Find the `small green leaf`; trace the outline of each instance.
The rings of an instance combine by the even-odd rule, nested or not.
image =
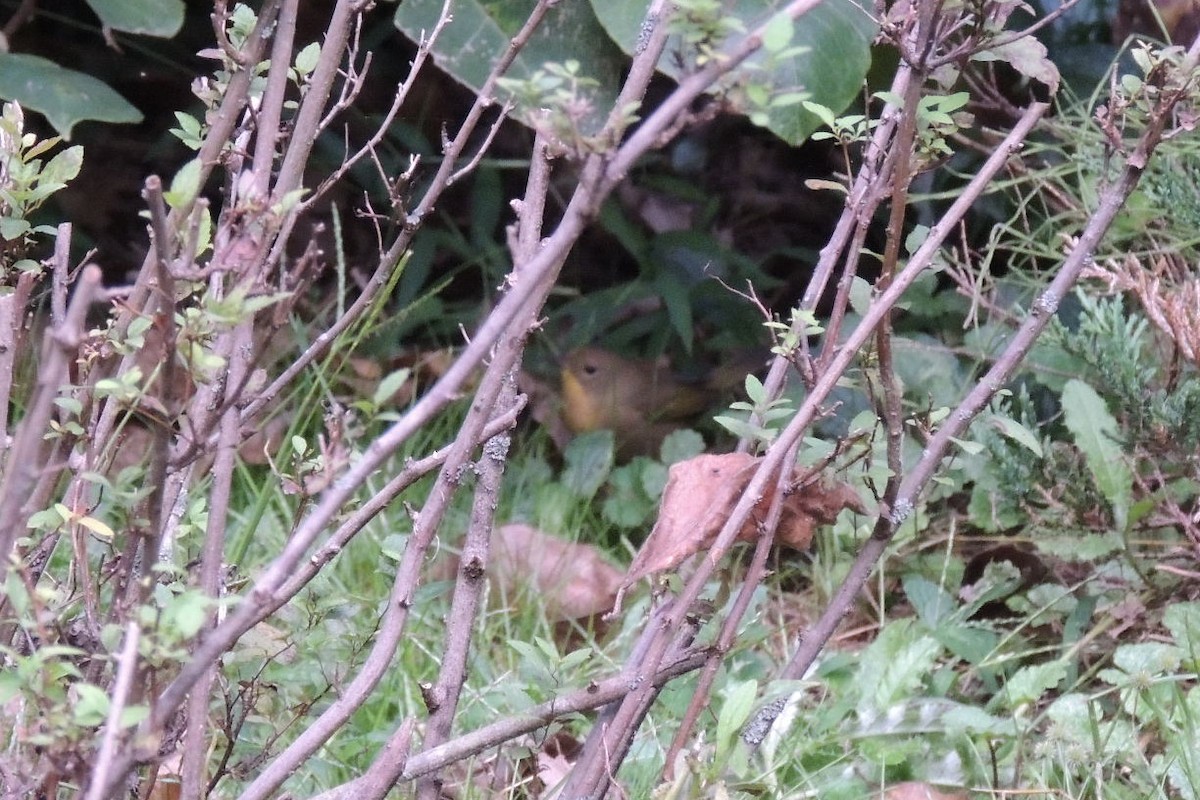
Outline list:
[[[870,308],[874,293],[874,288],[869,282],[859,276],[855,275],[852,280],[849,296],[850,303],[855,313],[861,316],[865,316]]]
[[[189,589],[171,599],[164,610],[164,620],[173,628],[173,632],[182,639],[189,639],[197,634],[208,618],[213,606],[213,600],[199,590]]]
[[[755,405],[759,405],[765,402],[766,398],[765,388],[760,379],[752,373],[746,375],[744,384],[746,393],[748,397]]]
[[[168,204],[175,209],[186,207],[194,201],[200,190],[201,161],[198,157],[191,160],[181,167],[173,179],[169,190],[164,196]]]
[[[1002,435],[1024,446],[1040,458],[1044,456],[1041,445],[1035,434],[1012,418],[999,414],[992,414],[987,420],[995,426]]]
[[[319,43],[312,42],[301,50],[295,57],[294,65],[297,72],[305,76],[311,73],[315,68],[319,60],[321,51]]]
[[[1177,646],[1184,652],[1189,653],[1192,658],[1200,660],[1200,603],[1194,602],[1172,604],[1163,612],[1163,624],[1171,633]]]
[[[1064,421],[1077,446],[1084,456],[1098,488],[1110,505],[1118,530],[1125,530],[1132,496],[1132,473],[1124,458],[1118,437],[1119,431],[1118,425],[1102,398],[1088,384],[1073,378],[1065,384],[1062,394]]]
[[[71,710],[72,717],[77,724],[88,727],[98,725],[103,722],[108,713],[110,706],[110,702],[106,693],[98,687],[88,683],[77,683],[71,688],[75,695],[75,701],[72,705]]]
[[[411,369],[403,368],[390,373],[381,380],[372,397],[373,404],[378,407],[388,402],[408,380],[411,374]]]
[[[80,525],[88,529],[99,538],[107,542],[111,542],[115,536],[113,529],[102,521],[90,516],[85,516],[80,517],[76,520]]]

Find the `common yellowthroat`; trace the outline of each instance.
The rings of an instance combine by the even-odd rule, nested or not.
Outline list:
[[[712,405],[718,393],[710,385],[686,383],[673,376],[665,365],[655,361],[629,359],[599,348],[587,347],[569,353],[562,362],[563,419],[570,430],[575,433],[606,429],[613,431],[619,459],[641,454],[656,455],[663,438]]]

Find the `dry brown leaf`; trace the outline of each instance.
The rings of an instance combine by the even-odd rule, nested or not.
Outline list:
[[[493,534],[492,556],[488,571],[493,583],[493,592],[502,592],[504,596],[516,597],[524,589],[545,606],[547,618],[553,622],[586,618],[605,612],[610,608],[622,578],[621,572],[606,561],[595,546],[565,541],[526,524],[514,523],[498,527]]]
[[[954,792],[948,793],[940,791],[927,783],[919,782],[907,782],[890,787],[882,796],[882,800],[967,800],[967,792]]]
[[[687,558],[710,548],[749,483],[761,459],[747,454],[732,453],[719,455],[702,455],[670,466],[657,522],[629,569],[624,584],[629,585],[652,573],[675,568]],[[817,482],[803,487],[785,497],[776,539],[780,543],[801,551],[809,546],[817,525],[832,523],[843,508],[863,509],[857,494],[846,484]],[[739,533],[738,541],[757,540],[759,525],[763,523],[774,496],[773,489],[764,495]]]

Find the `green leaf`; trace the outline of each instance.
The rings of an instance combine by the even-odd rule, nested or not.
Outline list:
[[[94,685],[85,683],[77,683],[71,688],[75,695],[75,701],[72,705],[71,711],[74,721],[78,724],[84,726],[92,726],[97,725],[104,721],[110,707],[109,699],[106,693],[100,688]]]
[[[164,609],[164,621],[173,628],[175,634],[184,639],[189,639],[199,632],[209,617],[214,601],[199,590],[189,589],[172,598]]]
[[[577,496],[583,499],[591,499],[608,477],[614,463],[614,439],[612,431],[601,430],[581,434],[570,441],[564,451],[565,468],[561,479],[563,484]]]
[[[909,574],[904,576],[902,581],[905,594],[920,618],[930,629],[935,629],[956,608],[957,604],[953,596],[938,585],[919,575]]]
[[[1048,690],[1058,685],[1067,675],[1067,662],[1063,660],[1023,667],[1017,670],[1005,683],[1005,699],[1010,710],[1037,700]]]
[[[408,380],[411,374],[411,368],[402,368],[387,375],[381,380],[372,397],[372,403],[378,407],[391,400]]]
[[[1062,394],[1064,421],[1077,446],[1083,454],[1098,488],[1110,505],[1118,530],[1125,530],[1132,494],[1132,474],[1124,458],[1118,438],[1119,430],[1103,399],[1088,384],[1073,378],[1065,384]]]
[[[954,655],[971,664],[981,664],[988,656],[992,654],[999,643],[1001,637],[996,632],[968,623],[942,625],[933,631],[935,638]]]
[[[752,679],[736,684],[729,690],[717,721],[716,740],[719,760],[734,740],[737,733],[749,718],[758,690],[757,681]]]
[[[169,190],[165,193],[164,198],[172,208],[177,209],[190,205],[195,199],[200,189],[201,159],[197,157],[187,162],[176,174],[172,180]]]
[[[142,121],[141,113],[107,85],[89,75],[64,68],[47,59],[27,54],[0,53],[0,97],[17,101],[24,107],[42,113],[56,130],[65,138],[69,138],[74,125],[80,121],[91,120],[115,123],[134,123]]]
[[[645,457],[637,457],[630,463],[612,471],[609,481],[608,494],[601,507],[603,517],[618,527],[631,528],[643,524],[653,512],[657,504],[657,498],[653,499],[646,493],[644,465],[652,462]]]
[[[660,461],[667,466],[694,457],[704,452],[706,445],[702,436],[696,431],[689,429],[681,429],[672,432],[664,439],[660,451]]]
[[[874,708],[881,711],[910,696],[926,677],[943,649],[933,637],[920,632],[913,619],[903,619],[886,624],[876,638],[863,652],[857,683],[864,693],[863,699]]]
[[[766,48],[746,61],[731,77],[744,86],[766,82],[770,94],[789,93],[803,89],[810,101],[839,113],[856,98],[871,63],[870,45],[878,29],[872,15],[851,0],[825,0],[794,21],[792,38],[787,43],[791,57],[774,57]],[[600,23],[622,50],[632,55],[644,37],[643,26],[647,3],[643,0],[591,0],[591,5]],[[794,145],[802,142],[821,125],[821,118],[799,104],[769,107],[760,122],[782,139]],[[738,22],[743,29],[751,30],[767,21],[786,4],[782,0],[732,0],[722,4],[723,12]],[[674,58],[682,46],[678,35],[668,41],[659,70],[678,80],[686,70]],[[782,23],[772,21],[767,30],[773,40],[782,37]]]
[[[794,34],[794,22],[787,14],[779,13],[774,16],[764,29],[763,38],[763,45],[769,52],[776,53],[780,51],[792,41]]]
[[[600,28],[590,8],[583,2],[555,3],[505,75],[510,79],[526,80],[547,63],[561,64],[573,59],[581,64],[580,74],[597,82],[587,96],[592,108],[583,125],[585,134],[594,133],[602,124],[604,114],[615,104],[622,72],[628,62]],[[535,0],[463,0],[454,4],[452,21],[445,26],[434,45],[434,58],[439,67],[461,83],[478,92],[490,71],[536,5]],[[443,6],[443,0],[405,0],[397,8],[393,23],[410,39],[417,41],[433,30]]]
[[[1141,642],[1119,645],[1113,656],[1113,664],[1131,676],[1139,677],[1145,683],[1149,678],[1172,674],[1178,671],[1181,663],[1181,654],[1179,649],[1173,645],[1160,642]]]
[[[1176,645],[1192,659],[1200,660],[1200,603],[1195,602],[1171,604],[1163,613],[1163,624],[1172,634]]]
[[[1024,446],[1040,458],[1044,456],[1041,445],[1035,434],[1012,418],[1001,414],[991,414],[988,418],[988,422],[994,426],[1004,436]]]
[[[86,0],[88,4],[106,27],[125,32],[165,38],[173,37],[182,28],[185,8],[183,0]]]

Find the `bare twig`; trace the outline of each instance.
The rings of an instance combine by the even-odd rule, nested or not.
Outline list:
[[[27,413],[19,425],[7,462],[3,482],[0,486],[0,585],[5,580],[10,566],[10,555],[18,534],[26,530],[25,521],[33,509],[25,508],[43,466],[43,438],[54,410],[54,401],[68,374],[68,369],[82,335],[86,313],[102,278],[100,267],[88,264],[81,272],[74,295],[62,324],[46,333],[36,390]]]
[[[133,687],[134,676],[138,673],[138,648],[141,630],[136,620],[131,620],[127,625],[122,649],[118,657],[118,668],[109,708],[101,736],[101,743],[96,755],[85,800],[102,800],[106,795],[104,790],[113,767],[114,757],[122,729],[121,719]]]

